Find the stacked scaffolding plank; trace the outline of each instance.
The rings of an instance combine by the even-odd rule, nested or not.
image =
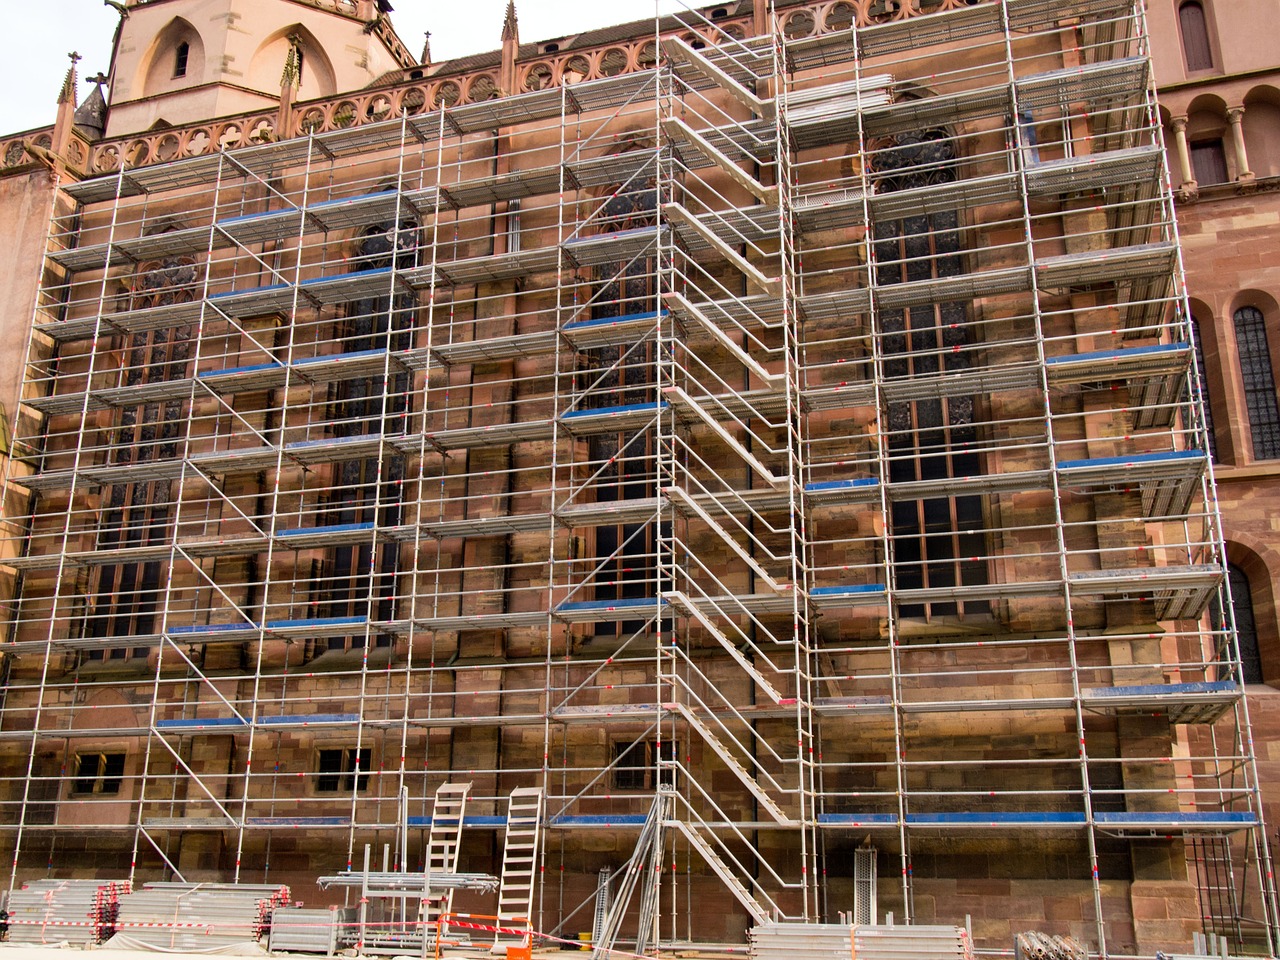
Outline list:
[[[995,851],[1036,845],[1087,907],[1080,931],[1101,952],[1118,924],[1104,891],[1140,841],[1179,859],[1184,835],[1216,837],[1245,854],[1229,871],[1268,937],[1274,902],[1229,606],[1174,225],[1140,8],[1129,0],[999,0],[795,39],[785,30],[697,45],[659,23],[657,68],[73,183],[62,192],[50,239],[9,476],[7,693],[0,716],[0,819],[11,834],[15,880],[67,843],[119,850],[123,866],[175,876],[212,856],[230,880],[279,880],[269,851],[285,835],[314,875],[348,868],[362,845],[388,843],[405,869],[423,869],[437,788],[465,780],[473,787],[453,829],[506,830],[511,791],[542,790],[537,827],[554,832],[517,892],[546,932],[595,899],[598,836],[639,837],[657,792],[670,796],[665,835],[684,872],[658,910],[661,939],[693,939],[693,891],[716,890],[753,924],[834,919],[854,851],[869,837],[902,879],[879,903],[909,924],[924,877],[913,864],[971,836]]]

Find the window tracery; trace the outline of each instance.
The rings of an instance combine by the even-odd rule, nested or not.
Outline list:
[[[987,583],[986,550],[983,498],[975,495],[954,495],[915,500],[894,500],[891,514],[894,576],[898,590],[940,588]],[[963,395],[923,400],[890,402],[888,411],[891,482],[900,483],[972,476],[981,472],[974,396]],[[966,307],[959,301],[880,311],[886,379],[905,379],[967,369],[972,365]],[[957,211],[943,211],[876,223],[874,230],[877,284],[881,286],[960,275],[964,248]],[[956,158],[950,136],[941,128],[899,136],[873,145],[873,169],[878,191],[906,190],[954,180]],[[987,600],[901,604],[902,616],[931,618],[990,612]]]

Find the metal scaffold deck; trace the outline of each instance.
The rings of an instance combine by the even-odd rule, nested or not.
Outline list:
[[[948,0],[935,11],[794,35],[792,5],[770,6],[760,36],[727,33],[707,11],[656,20],[652,67],[170,163],[138,166],[64,186],[49,242],[5,493],[6,687],[0,714],[0,824],[17,882],[82,835],[117,853],[130,879],[176,878],[215,861],[231,881],[277,882],[273,843],[328,875],[350,867],[365,844],[394,844],[398,870],[494,870],[500,848],[524,870],[490,911],[546,932],[586,921],[602,866],[619,871],[638,836],[675,866],[640,901],[660,943],[693,939],[704,894],[756,923],[823,922],[854,909],[854,852],[873,842],[881,867],[880,907],[913,924],[952,850],[1039,851],[1083,909],[1076,934],[1104,957],[1125,926],[1115,906],[1135,844],[1184,866],[1188,840],[1227,858],[1236,928],[1272,945],[1276,902],[1225,578],[1226,569],[1141,4],[1133,0]],[[466,781],[445,858],[435,797]],[[504,832],[505,847],[460,844],[461,830]]]

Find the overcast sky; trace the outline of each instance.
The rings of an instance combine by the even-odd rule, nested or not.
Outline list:
[[[81,54],[79,95],[82,99],[90,88],[82,79],[108,69],[112,37],[118,15],[100,0],[0,0],[5,5],[4,29],[0,33],[0,89],[6,93],[0,100],[0,135],[51,124],[55,115],[57,94],[69,63],[67,56],[73,49]],[[507,0],[393,0],[392,20],[402,38],[415,57],[421,51],[424,31],[430,30],[433,58],[440,60],[497,48]],[[582,30],[653,16],[656,2],[664,14],[681,8],[680,0],[517,0],[521,37],[526,42],[553,38]]]

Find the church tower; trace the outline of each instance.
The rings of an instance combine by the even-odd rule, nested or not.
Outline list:
[[[278,107],[285,86],[294,100],[309,100],[367,86],[390,73],[398,75],[416,62],[394,31],[387,16],[391,8],[389,0],[130,0],[117,4],[123,18],[117,34],[111,74],[111,106],[105,135],[118,136],[166,125],[178,126],[210,118]]]

